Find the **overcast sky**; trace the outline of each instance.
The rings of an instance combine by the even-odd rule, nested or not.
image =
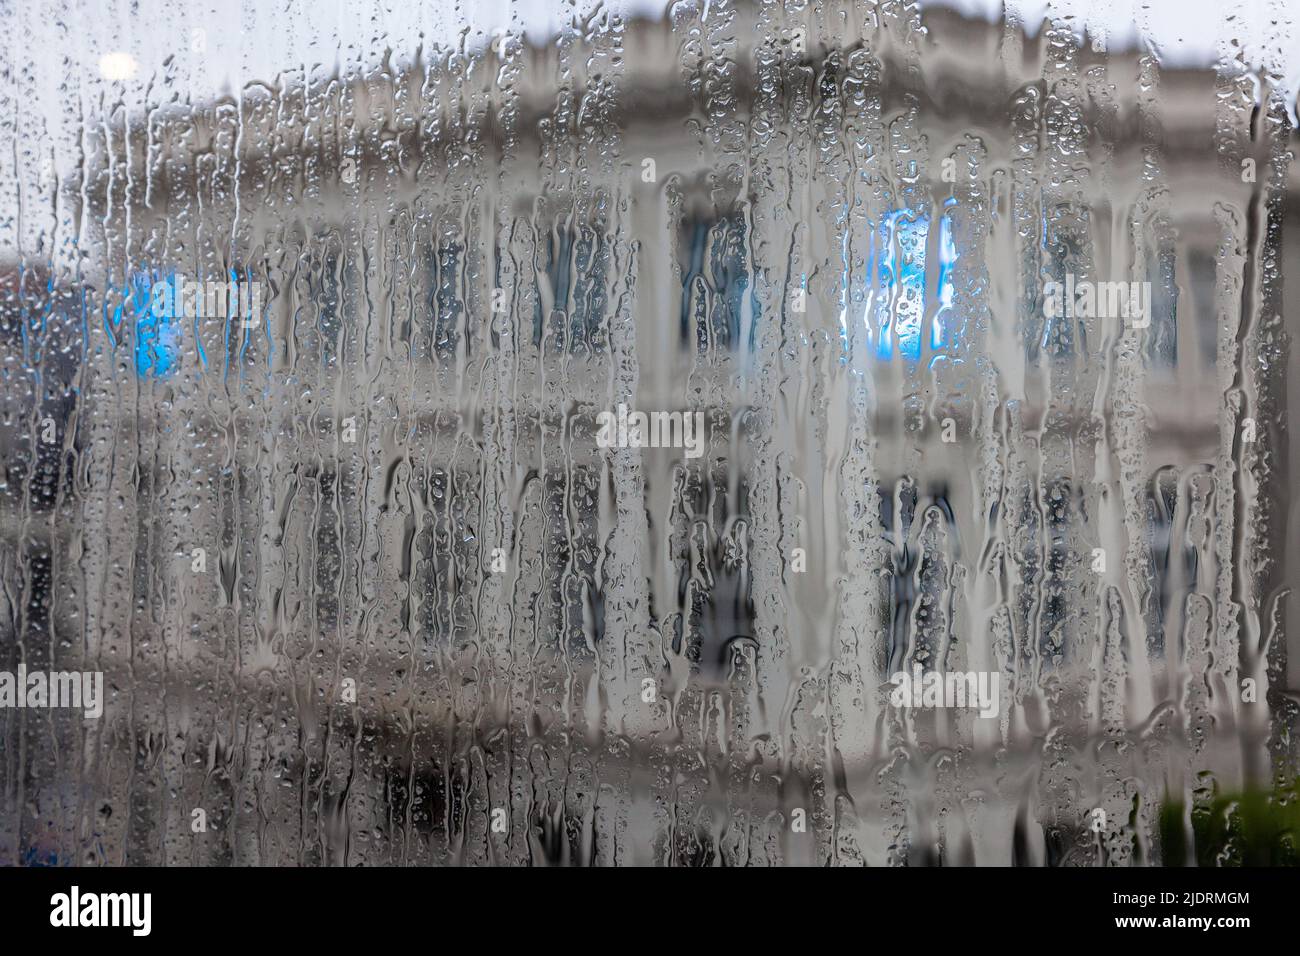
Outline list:
[[[375,62],[389,48],[404,61],[423,43],[483,45],[497,31],[525,32],[536,43],[553,36],[579,15],[600,8],[661,18],[670,4],[655,0],[464,0],[440,3],[421,0],[225,0],[180,3],[175,0],[31,0],[13,5],[5,16],[9,62],[30,65],[34,74],[20,95],[22,109],[35,109],[51,128],[77,122],[83,109],[93,113],[104,94],[135,109],[176,96],[198,102],[237,92],[250,81],[274,81],[278,74],[306,69],[315,77]],[[1075,31],[1104,29],[1110,49],[1130,48],[1145,34],[1167,64],[1211,66],[1236,41],[1254,66],[1270,65],[1285,77],[1294,116],[1295,91],[1300,82],[1295,0],[1010,0],[1006,5],[1032,33],[1048,14],[1073,17]],[[1004,14],[1001,0],[922,0],[922,6],[944,5],[995,21]],[[158,79],[169,56],[178,81],[163,90]]]

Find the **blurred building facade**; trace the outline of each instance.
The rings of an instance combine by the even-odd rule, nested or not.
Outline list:
[[[181,863],[1117,863],[1161,861],[1162,807],[1181,794],[1186,826],[1209,778],[1226,792],[1295,777],[1293,673],[1281,600],[1289,465],[1281,231],[1294,195],[1284,107],[1245,72],[1160,70],[1151,55],[1096,52],[1059,26],[1037,33],[886,5],[856,10],[850,32],[820,7],[803,16],[746,6],[567,32],[548,44],[439,50],[353,78],[248,86],[236,100],[177,106],[88,133],[85,175],[74,191],[86,257],[74,284],[15,265],[7,288],[5,456],[6,593],[16,660],[102,668],[114,691],[104,720],[8,718],[4,854],[19,860]],[[998,720],[890,709],[888,675],[915,665],[1002,674],[1010,695]],[[1043,315],[1042,282],[1066,274],[1152,283],[1151,328],[1100,319],[1054,322]],[[618,405],[705,413],[707,454],[597,447],[596,415]],[[152,314],[151,285],[174,278],[264,283],[258,320]],[[1098,807],[1110,821],[1100,839],[1088,827]],[[57,443],[39,441],[43,420],[57,421]]]

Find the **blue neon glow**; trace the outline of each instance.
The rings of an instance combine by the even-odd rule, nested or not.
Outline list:
[[[952,309],[954,291],[952,277],[953,268],[958,256],[952,233],[952,219],[946,212],[939,220],[940,231],[938,243],[939,260],[937,282],[938,307],[935,311],[932,321],[931,336],[931,347],[935,352],[944,349],[947,345],[945,328]],[[950,207],[956,203],[956,199],[951,197],[944,202],[945,208]]]
[[[170,377],[179,368],[182,351],[181,340],[181,327],[174,309],[152,309],[154,288],[158,283],[173,283],[174,275],[163,276],[143,271],[133,273],[114,317],[114,325],[119,327],[124,315],[130,316],[134,329],[134,356],[136,373],[141,379]]]
[[[944,351],[952,344],[948,340],[954,293],[952,275],[958,255],[952,233],[952,220],[946,212],[938,218],[939,228],[934,301],[927,301],[927,261],[931,219],[929,215],[908,210],[896,210],[888,215],[880,225],[871,229],[871,241],[862,322],[869,334],[875,333],[873,352],[877,360],[892,361],[896,349],[905,360],[915,363],[921,360],[924,316],[932,303],[934,308],[929,331],[930,351]],[[841,338],[847,343],[850,281],[847,248],[843,254],[845,264],[841,300]],[[956,199],[948,198],[944,204],[945,208],[955,205]]]

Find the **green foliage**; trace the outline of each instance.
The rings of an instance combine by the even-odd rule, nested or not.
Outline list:
[[[1217,795],[1207,802],[1193,807],[1190,818],[1192,843],[1189,853],[1185,804],[1180,801],[1164,803],[1160,815],[1160,830],[1164,864],[1168,866],[1196,865],[1201,867],[1248,866],[1300,866],[1300,795],[1293,789],[1276,792],[1257,790],[1231,795]]]

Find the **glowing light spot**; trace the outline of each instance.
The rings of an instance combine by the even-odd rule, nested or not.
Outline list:
[[[98,62],[99,72],[103,78],[112,81],[118,81],[130,79],[136,74],[138,68],[137,63],[131,55],[120,51],[116,51],[102,55]]]

